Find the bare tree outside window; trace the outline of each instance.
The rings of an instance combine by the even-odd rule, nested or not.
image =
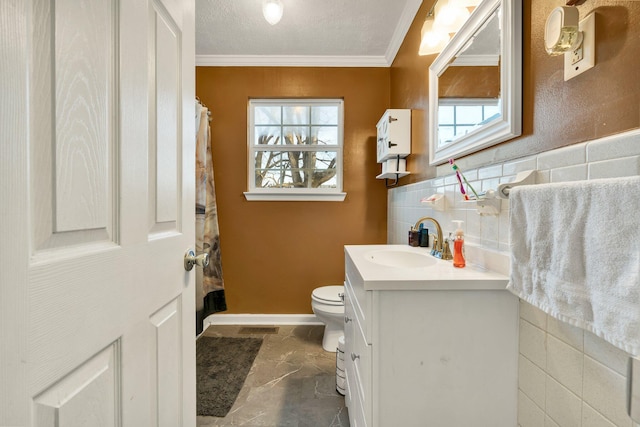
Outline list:
[[[341,124],[340,103],[323,101],[318,103],[295,102],[277,105],[257,103],[253,105],[252,143],[255,189],[267,189],[271,188],[286,189],[292,188],[303,189],[317,189],[321,188],[336,189],[338,185],[337,174],[342,145],[340,138],[342,132],[340,128]]]

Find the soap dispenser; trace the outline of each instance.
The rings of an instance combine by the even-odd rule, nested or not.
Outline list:
[[[458,268],[462,268],[466,266],[464,255],[464,233],[462,229],[462,225],[463,221],[459,220],[455,220],[451,222],[457,223],[457,228],[455,231],[453,246],[453,266]]]

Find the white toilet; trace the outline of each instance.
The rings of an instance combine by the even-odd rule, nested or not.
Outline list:
[[[338,340],[344,333],[344,315],[345,311],[343,298],[344,292],[344,286],[326,286],[314,289],[312,293],[312,301],[311,303],[312,309],[317,318],[325,324],[325,328],[323,338],[323,347],[325,351],[336,352],[338,345]]]

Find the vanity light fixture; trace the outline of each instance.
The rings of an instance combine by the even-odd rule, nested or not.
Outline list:
[[[272,25],[276,25],[281,19],[283,14],[283,5],[281,0],[263,0],[262,7],[263,14],[265,19],[268,23]]]
[[[419,49],[419,55],[423,56],[438,53],[444,48],[450,39],[450,37],[448,33],[434,29],[434,19],[428,17],[423,24],[421,31],[421,41]]]
[[[568,80],[595,66],[595,14],[592,13],[580,22],[578,9],[574,6],[561,6],[553,9],[546,22],[544,36],[545,51],[551,56],[564,55],[564,81]]]
[[[435,54],[441,52],[454,34],[458,31],[470,16],[470,12],[479,4],[480,0],[440,0],[435,2],[428,14],[421,30],[421,41],[419,51],[420,56]]]
[[[435,14],[434,26],[439,30],[449,34],[455,34],[459,30],[469,17],[470,13],[467,8],[467,4],[462,0],[452,0],[444,1],[442,0],[436,3],[434,12]]]

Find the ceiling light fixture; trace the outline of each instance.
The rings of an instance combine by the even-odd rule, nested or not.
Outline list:
[[[268,23],[272,25],[276,25],[281,19],[283,14],[283,5],[281,0],[263,0],[262,7],[263,14],[265,19]]]

